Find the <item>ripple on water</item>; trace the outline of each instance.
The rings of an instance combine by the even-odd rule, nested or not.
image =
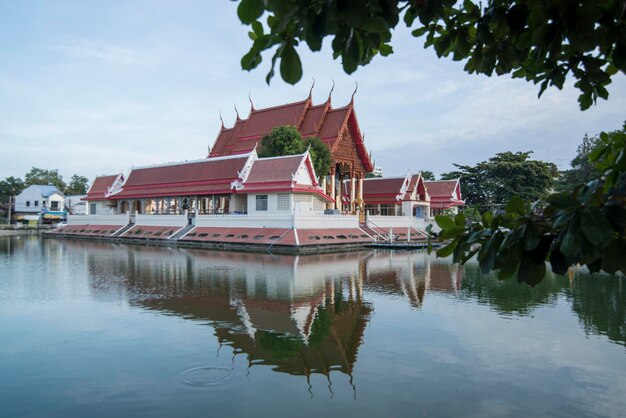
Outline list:
[[[198,367],[187,370],[182,373],[181,378],[183,383],[192,386],[204,387],[217,386],[222,384],[229,380],[232,376],[232,369],[224,367],[206,366]]]

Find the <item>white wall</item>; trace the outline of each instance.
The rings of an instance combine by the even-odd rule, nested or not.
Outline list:
[[[334,215],[314,214],[306,215],[308,214],[295,215],[295,227],[298,229],[316,229],[339,228],[359,228],[359,218],[355,215]]]
[[[253,228],[292,228],[292,214],[288,212],[272,213],[258,212],[254,214],[242,215],[230,214],[200,215],[196,216],[195,222],[196,226],[203,227],[230,227]]]
[[[51,211],[64,211],[65,209],[65,197],[58,193],[54,193],[45,200],[47,200],[46,204],[46,208]],[[56,209],[52,209],[52,202],[57,202],[57,206]]]
[[[261,213],[244,215],[197,215],[195,222],[196,226],[200,227],[267,228],[280,228],[289,229],[293,228],[302,229],[354,228],[358,228],[359,224],[358,216],[352,215],[295,214],[280,212],[276,213],[259,214]]]
[[[188,224],[188,219],[186,215],[152,215],[136,214],[135,217],[135,224],[145,226],[170,226],[183,227]]]
[[[129,223],[129,218],[127,214],[123,214],[121,215],[68,215],[67,224],[70,225],[85,225],[89,224],[94,225],[125,225]]]
[[[88,201],[86,208],[88,215],[116,215],[117,211],[116,207],[109,207],[109,201]],[[95,213],[91,210],[93,209],[92,204],[95,205]]]
[[[425,230],[427,225],[433,224],[432,232],[438,232],[441,230],[434,221],[419,220],[413,217],[407,216],[393,216],[371,215],[366,218],[367,227],[377,227],[385,229],[392,228],[399,228],[401,229],[411,227],[421,230]]]
[[[15,212],[23,212],[40,213],[42,208],[42,203],[44,199],[41,194],[40,190],[36,186],[32,185],[22,191],[15,199]],[[26,201],[30,202],[30,206],[26,206]],[[34,203],[36,201],[39,203],[36,207]]]

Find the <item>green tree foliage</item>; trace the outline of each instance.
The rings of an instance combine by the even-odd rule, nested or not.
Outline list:
[[[465,71],[471,74],[508,74],[540,85],[539,97],[549,85],[561,89],[567,77],[572,77],[581,93],[578,99],[582,110],[589,108],[599,98],[607,99],[609,94],[606,87],[617,72],[626,73],[626,3],[622,1],[571,0],[494,0],[483,2],[467,0],[378,0],[312,0],[304,1],[282,0],[240,0],[238,15],[243,24],[251,25],[250,37],[253,43],[249,52],[242,57],[242,69],[252,70],[262,62],[262,52],[274,49],[267,83],[274,75],[276,63],[280,60],[280,75],[286,82],[294,84],[302,78],[302,65],[295,47],[304,42],[313,52],[321,50],[324,38],[330,37],[334,58],[341,58],[344,71],[350,74],[359,66],[368,65],[375,55],[387,56],[394,52],[390,44],[393,31],[401,22],[413,29],[412,35],[424,38],[424,48],[433,47],[438,57],[450,57],[456,61],[465,61]]]
[[[59,191],[64,192],[67,184],[63,181],[63,177],[59,174],[58,169],[51,170],[32,167],[30,171],[25,175],[25,186],[36,185],[51,185],[56,186]]]
[[[365,173],[365,178],[378,178],[382,177],[381,175],[373,173],[374,172],[369,172]]]
[[[532,152],[505,152],[497,154],[487,161],[481,162],[473,166],[454,164],[458,170],[443,174],[441,179],[452,179],[461,178],[461,187],[466,204],[487,208],[494,205],[503,205],[516,194],[524,199],[533,201],[545,199],[553,187],[554,180],[557,175],[557,169],[554,164],[530,159]]]
[[[434,181],[436,180],[435,176],[433,172],[428,170],[422,170],[421,173],[421,175],[424,181]]]
[[[322,177],[330,173],[331,161],[331,154],[329,148],[323,143],[319,137],[309,137],[304,139],[304,144],[309,150],[313,163],[315,172],[318,177]]]
[[[0,181],[0,202],[7,202],[9,199],[9,197],[14,197],[21,193],[24,189],[26,187],[23,181],[19,178],[11,176]]]
[[[88,183],[89,185],[89,179],[83,176],[75,174],[71,177],[70,181],[65,190],[65,194],[70,195],[81,195],[86,194]]]
[[[600,175],[589,158],[594,149],[601,145],[600,135],[590,136],[586,134],[583,139],[582,143],[578,147],[576,157],[570,162],[571,169],[563,171],[556,185],[556,191],[562,191],[571,190],[581,183],[587,183]],[[621,130],[610,132],[607,134],[611,136],[621,132],[626,132],[626,122]]]
[[[464,263],[475,255],[483,274],[497,269],[499,278],[503,279],[516,276],[518,281],[533,285],[540,283],[546,272],[546,261],[550,262],[553,272],[564,275],[571,266],[578,264],[584,265],[593,273],[602,270],[610,274],[620,271],[626,275],[626,132],[612,134],[600,133],[598,146],[588,155],[590,160],[602,175],[585,184],[581,184],[570,191],[551,194],[547,199],[548,205],[544,208],[531,204],[516,195],[507,203],[505,213],[485,212],[479,222],[468,222],[462,213],[454,217],[438,216],[435,221],[442,229],[439,239],[447,241],[447,245],[436,251],[440,257],[452,255],[454,262]]]
[[[321,141],[319,137],[308,137],[303,139],[297,128],[290,126],[280,126],[275,128],[262,139],[260,148],[258,154],[260,158],[279,156],[303,154],[308,148],[312,159],[315,171],[318,176],[323,176],[329,173],[331,162],[331,155],[327,146]]]

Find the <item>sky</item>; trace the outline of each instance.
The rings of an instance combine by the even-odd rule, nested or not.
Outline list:
[[[98,175],[118,173],[130,167],[204,158],[220,130],[220,112],[229,127],[235,122],[235,105],[243,117],[250,111],[249,94],[257,109],[305,99],[315,78],[314,103],[325,102],[334,80],[333,105],[339,107],[348,103],[358,81],[355,106],[359,124],[376,165],[383,168],[385,176],[400,176],[409,171],[431,170],[438,174],[455,169],[452,164],[475,164],[503,151],[533,151],[536,159],[554,162],[562,169],[567,167],[584,135],[620,128],[626,118],[626,77],[620,73],[609,87],[610,98],[583,112],[578,109],[577,92],[569,82],[562,91],[552,88],[537,100],[538,87],[523,80],[465,74],[462,63],[437,58],[433,49],[423,49],[423,40],[414,38],[401,24],[393,36],[394,55],[375,58],[372,63],[349,76],[342,72],[340,60],[333,60],[328,39],[321,52],[311,53],[305,45],[299,46],[304,68],[303,79],[293,87],[276,76],[268,87],[265,81],[271,55],[265,55],[261,66],[251,72],[242,71],[239,60],[249,49],[248,27],[241,25],[236,14],[236,3],[225,0],[199,1],[20,1],[0,0],[0,179],[10,176],[22,177],[32,167],[56,169],[67,179],[77,173],[91,179]]]

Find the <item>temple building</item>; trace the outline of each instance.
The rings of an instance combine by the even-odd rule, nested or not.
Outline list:
[[[126,213],[147,214],[175,214],[193,213],[198,215],[215,214],[253,214],[261,212],[321,212],[326,202],[332,202],[319,185],[309,152],[299,155],[259,159],[254,149],[248,153],[232,156],[210,158],[187,162],[133,168],[128,175],[121,174],[96,178],[85,198],[89,203],[88,210],[89,215]]]
[[[333,200],[327,208],[353,213],[363,207],[363,183],[365,174],[375,169],[370,155],[365,147],[363,135],[360,130],[354,107],[354,94],[347,106],[336,108],[332,107],[330,95],[324,103],[314,105],[310,94],[305,100],[265,109],[255,109],[251,101],[250,113],[245,119],[241,119],[238,114],[235,124],[227,129],[223,123],[219,133],[209,154],[209,158],[241,155],[249,152],[259,146],[263,137],[271,132],[273,128],[287,125],[296,127],[303,137],[319,137],[328,147],[331,153],[331,167],[329,173],[320,173],[322,188]],[[344,180],[352,185],[348,202],[342,199],[341,186]]]
[[[364,181],[364,198],[365,208],[371,215],[394,216],[412,216],[421,219],[429,217],[430,197],[424,181],[420,173],[416,174],[408,173],[403,177],[375,178],[369,178]]]
[[[458,206],[463,206],[465,203],[461,196],[460,178],[458,179],[435,181],[427,181],[425,184],[430,196],[430,217],[434,219],[434,216],[444,212],[453,213],[458,213]]]

